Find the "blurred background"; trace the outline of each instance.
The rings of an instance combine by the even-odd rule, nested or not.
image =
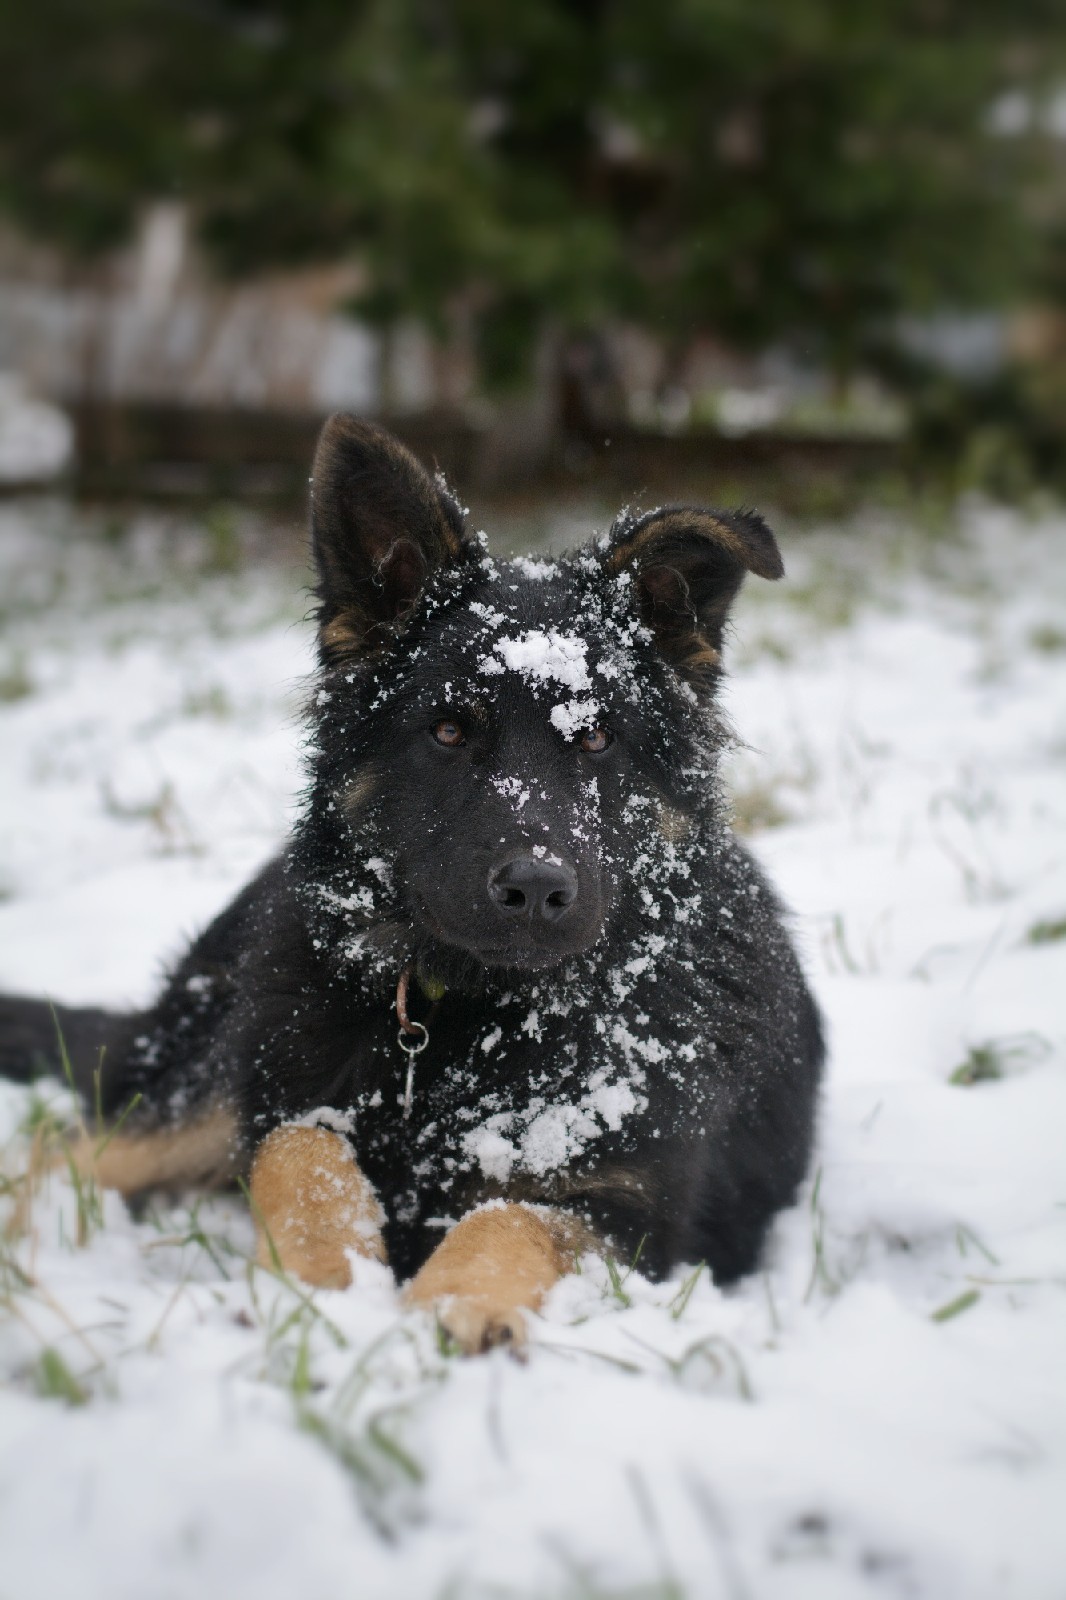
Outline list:
[[[313,672],[305,504],[313,438],[335,407],[382,419],[449,476],[498,551],[566,548],[607,525],[621,503],[756,504],[779,531],[789,581],[746,585],[734,615],[722,709],[738,733],[722,760],[733,817],[783,897],[833,1040],[817,1168],[759,1275],[723,1297],[698,1272],[659,1291],[631,1271],[572,1279],[529,1366],[451,1362],[399,1326],[389,1290],[333,1296],[328,1314],[245,1285],[249,1216],[223,1197],[126,1216],[116,1202],[73,1251],[69,1204],[25,1246],[0,1228],[0,1433],[21,1441],[0,1464],[4,1594],[111,1600],[143,1596],[577,1600],[1061,1598],[1066,1526],[1062,1137],[1066,1105],[1066,7],[1063,0],[28,0],[6,0],[0,38],[0,989],[123,1009],[149,1002],[162,969],[280,847],[306,781],[300,730]],[[43,1101],[0,1094],[0,1208],[42,1164]]]
[[[62,476],[80,495],[300,501],[317,423],[336,407],[384,419],[470,491],[500,500],[580,489],[673,494],[691,486],[821,514],[863,498],[978,489],[1014,501],[1066,477],[1066,23],[1054,0],[526,0],[517,8],[473,0],[96,0],[7,7],[0,126],[0,478],[12,489]]]

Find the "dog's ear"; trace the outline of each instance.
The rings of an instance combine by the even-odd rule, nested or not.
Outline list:
[[[478,547],[464,536],[464,513],[440,481],[435,481],[405,447],[384,430],[347,414],[336,414],[325,423],[316,448],[312,475],[311,516],[313,550],[318,572],[320,656],[333,665],[378,650],[414,605],[431,577],[440,569],[479,555]]]
[[[603,559],[610,575],[630,574],[641,619],[651,631],[662,654],[685,676],[695,682],[708,682],[718,671],[723,632],[728,613],[748,570],[767,579],[781,578],[784,568],[775,538],[763,519],[754,511],[669,507],[653,511],[635,520],[620,521],[612,531]]]

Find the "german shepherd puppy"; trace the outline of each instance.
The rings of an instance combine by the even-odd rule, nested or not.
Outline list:
[[[725,735],[715,702],[727,614],[747,571],[775,580],[783,571],[774,536],[756,513],[675,507],[619,517],[608,535],[560,561],[494,560],[446,487],[383,430],[342,414],[325,425],[312,469],[312,539],[317,572],[319,670],[310,711],[314,735],[306,802],[290,843],[191,946],[151,1011],[128,1018],[68,1008],[58,1018],[84,1084],[103,1045],[103,1114],[113,1120],[140,1097],[104,1150],[79,1157],[124,1193],[248,1177],[262,1259],[319,1286],[346,1286],[359,1256],[391,1260],[413,1302],[431,1305],[466,1350],[525,1338],[524,1315],[586,1247],[612,1250],[656,1277],[683,1262],[706,1262],[722,1285],[753,1269],[773,1214],[792,1200],[808,1166],[823,1048],[819,1019],[770,888],[728,827],[716,770]],[[21,1077],[48,1051],[52,1015],[40,1001],[7,1000],[0,1021],[0,1068]]]

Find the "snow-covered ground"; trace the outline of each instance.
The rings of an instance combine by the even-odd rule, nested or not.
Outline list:
[[[795,912],[797,933],[831,1026],[832,1054],[816,1171],[799,1204],[777,1224],[765,1272],[725,1295],[696,1266],[663,1286],[593,1261],[553,1292],[524,1367],[502,1354],[467,1362],[443,1354],[427,1321],[400,1311],[390,1274],[370,1264],[350,1292],[308,1295],[248,1266],[252,1228],[239,1198],[154,1208],[135,1221],[115,1196],[81,1202],[64,1179],[33,1200],[30,1233],[0,1248],[0,1595],[16,1600],[490,1600],[693,1600],[1060,1599],[1066,1591],[1066,654],[1066,523],[970,509],[939,539],[874,519],[785,541],[790,583],[749,588],[739,610],[728,704],[746,745],[733,759],[738,815]],[[228,572],[241,531],[218,520],[205,532],[157,516],[75,530],[69,507],[0,508],[0,985],[75,1001],[142,1002],[167,959],[276,846],[299,780],[299,702],[310,659],[301,572],[262,559]],[[42,1096],[2,1087],[0,1130],[12,1214]]]

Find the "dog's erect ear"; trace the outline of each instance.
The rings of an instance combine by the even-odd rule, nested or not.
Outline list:
[[[318,572],[320,652],[325,662],[335,664],[382,648],[391,631],[415,603],[430,578],[443,567],[470,559],[479,548],[464,536],[463,511],[439,481],[434,481],[409,451],[386,431],[347,414],[336,414],[325,423],[317,445],[312,473],[311,512],[313,550]]]
[[[615,525],[603,559],[609,574],[631,573],[642,620],[651,631],[662,654],[689,679],[705,682],[718,671],[724,623],[747,571],[771,580],[783,576],[783,564],[774,536],[760,516],[753,511],[670,507]]]

